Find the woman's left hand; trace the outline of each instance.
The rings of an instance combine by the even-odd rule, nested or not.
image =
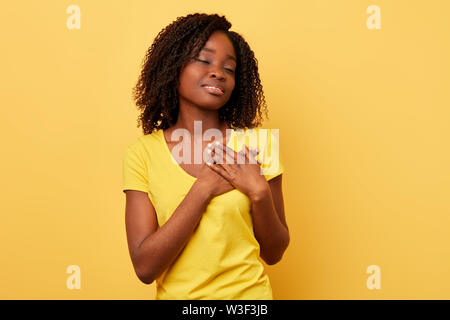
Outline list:
[[[266,191],[269,187],[268,183],[261,171],[261,162],[255,158],[259,151],[258,149],[254,150],[249,149],[245,144],[240,152],[236,152],[227,146],[217,141],[208,145],[208,152],[215,163],[209,163],[209,167],[226,179],[237,189],[244,193],[251,199],[253,199]]]

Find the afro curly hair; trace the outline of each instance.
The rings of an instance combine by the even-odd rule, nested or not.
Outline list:
[[[133,90],[133,98],[140,112],[137,128],[142,126],[144,134],[149,134],[156,130],[169,128],[177,121],[179,109],[178,86],[180,73],[183,65],[197,56],[212,33],[218,30],[224,32],[233,44],[237,57],[235,75],[235,87],[228,101],[218,111],[219,120],[224,121],[232,128],[251,128],[258,127],[261,123],[263,110],[267,118],[267,107],[258,71],[258,64],[253,52],[242,36],[233,31],[229,31],[231,24],[223,15],[195,13],[179,18],[161,30],[148,50],[143,61],[141,73],[137,83]]]

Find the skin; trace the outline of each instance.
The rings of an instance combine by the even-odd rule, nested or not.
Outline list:
[[[126,213],[125,217],[128,246],[135,271],[139,279],[148,285],[158,277],[174,262],[189,240],[201,219],[202,215],[211,199],[236,188],[248,196],[251,200],[254,231],[261,248],[261,256],[266,263],[272,265],[280,260],[289,243],[289,233],[285,218],[282,190],[282,174],[268,181],[259,172],[259,164],[249,163],[250,158],[258,153],[244,148],[243,152],[246,160],[245,164],[210,164],[203,161],[199,164],[179,164],[187,173],[197,178],[188,193],[164,225],[159,228],[155,210],[147,194],[137,190],[126,190]],[[235,60],[236,54],[232,44],[224,32],[216,31],[211,35],[199,55],[187,63],[181,70],[178,90],[180,105],[179,115],[176,123],[171,127],[163,131],[170,151],[178,141],[170,141],[171,134],[175,129],[182,128],[189,130],[191,137],[192,155],[194,143],[202,143],[202,149],[208,148],[208,143],[214,141],[194,141],[194,120],[202,120],[202,131],[212,128],[221,129],[224,138],[220,146],[224,151],[223,156],[232,151],[225,148],[227,140],[225,130],[229,127],[218,119],[218,110],[228,101],[235,86]],[[224,88],[224,95],[218,96],[207,92],[201,85],[211,81],[218,83]],[[218,159],[219,154],[212,150],[210,159]],[[213,52],[204,49],[209,47]]]

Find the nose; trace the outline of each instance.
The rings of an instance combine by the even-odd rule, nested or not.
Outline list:
[[[212,70],[210,72],[210,76],[214,78],[221,79],[225,78],[224,77],[223,73],[221,69],[216,67],[212,67]]]

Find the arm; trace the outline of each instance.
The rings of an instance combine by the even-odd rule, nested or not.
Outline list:
[[[135,271],[139,279],[146,284],[150,284],[163,273],[166,268],[174,261],[187,243],[212,197],[201,182],[197,180],[167,222],[159,229],[155,210],[147,194],[141,191],[126,190],[126,228],[129,250]]]
[[[256,239],[258,240],[261,250],[261,256],[267,264],[272,265],[280,261],[284,252],[288,246],[290,241],[289,231],[285,219],[283,198],[282,189],[282,175],[279,175],[268,181],[266,188],[263,188],[250,198],[251,200],[253,224]]]

